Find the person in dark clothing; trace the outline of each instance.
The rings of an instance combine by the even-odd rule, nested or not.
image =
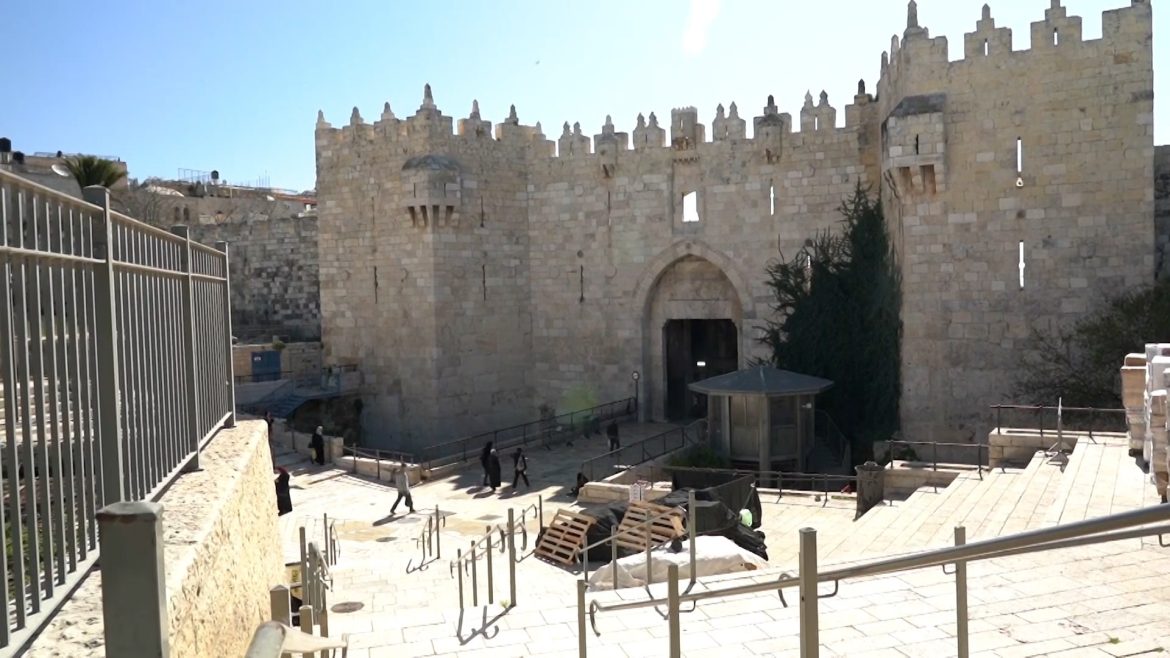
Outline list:
[[[501,466],[497,451],[493,448],[488,455],[487,468],[491,490],[494,494],[501,484]]]
[[[485,487],[489,486],[490,481],[489,472],[489,464],[490,456],[493,451],[493,443],[488,441],[481,452],[480,459],[481,466],[483,470],[483,486]]]
[[[313,462],[320,465],[325,465],[324,448],[324,443],[323,426],[318,426],[312,436],[310,446],[313,451]]]
[[[267,411],[265,414],[265,420],[267,427],[268,437],[271,441],[272,438],[272,430],[274,422],[274,417],[271,411]]]
[[[512,488],[516,489],[520,480],[523,479],[526,487],[531,488],[529,480],[526,474],[527,466],[527,461],[526,457],[523,453],[522,448],[517,447],[513,454],[514,468],[515,473]]]
[[[589,481],[583,473],[578,472],[576,476],[576,486],[569,492],[575,499],[579,494],[584,485],[588,483]]]
[[[275,480],[275,484],[278,512],[278,516],[286,514],[291,512],[293,508],[291,498],[291,487],[290,483],[291,477],[287,470],[282,467],[276,467],[278,475]]]
[[[619,429],[616,420],[614,420],[606,427],[606,432],[608,439],[608,448],[610,452],[620,449],[619,434]]]

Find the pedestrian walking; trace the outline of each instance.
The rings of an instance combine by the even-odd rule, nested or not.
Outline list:
[[[526,474],[527,468],[527,460],[521,447],[517,447],[513,454],[514,468],[515,473],[512,488],[516,489],[520,480],[523,479],[526,487],[531,488],[529,480]]]
[[[291,476],[285,468],[281,467],[276,467],[278,475],[275,481],[275,487],[277,502],[278,516],[292,512],[293,508],[291,498]]]
[[[501,464],[496,450],[492,448],[489,453],[487,467],[490,486],[493,493],[501,486]]]
[[[606,432],[608,439],[608,450],[612,452],[620,449],[619,432],[617,421],[613,420],[606,428]]]
[[[489,472],[489,466],[490,456],[493,451],[493,443],[489,441],[486,443],[481,452],[480,461],[483,472],[483,481],[482,486],[486,487],[489,486],[490,481]]]
[[[318,426],[312,436],[310,446],[313,452],[313,460],[317,465],[325,465],[324,448],[324,443],[323,426]]]
[[[397,507],[404,499],[410,513],[414,513],[415,511],[410,490],[409,476],[406,463],[404,461],[396,470],[394,476],[397,489],[397,497],[390,511],[391,516],[395,514]]]

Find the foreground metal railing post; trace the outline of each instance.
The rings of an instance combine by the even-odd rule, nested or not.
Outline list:
[[[434,539],[435,547],[435,558],[441,558],[441,542],[440,538],[441,536],[439,530],[441,519],[439,507],[437,504],[435,507]]]
[[[579,658],[587,658],[586,611],[585,596],[588,585],[586,581],[582,580],[577,581],[577,620],[578,648]]]
[[[812,528],[802,528],[799,532],[799,590],[800,658],[819,658],[819,639],[817,554],[816,530]]]
[[[169,657],[169,633],[162,521],[163,505],[156,503],[139,501],[112,503],[97,512],[100,534],[102,584],[101,591],[104,627],[105,655],[109,658],[131,658],[145,655],[160,658]]]
[[[494,603],[493,568],[493,550],[492,530],[491,526],[486,526],[486,533],[487,545],[485,550],[486,564],[487,590],[487,597],[489,605]]]
[[[680,602],[679,593],[679,577],[677,564],[668,564],[668,613],[669,654],[670,658],[681,658]]]
[[[460,610],[464,609],[464,598],[463,575],[462,550],[457,548],[457,558],[455,562],[458,584],[458,589],[460,605]]]
[[[618,549],[616,541],[616,527],[611,526],[610,544],[611,546],[611,575],[613,587],[615,590],[619,588],[618,581],[618,567],[617,563],[618,559]],[[585,575],[587,578],[587,573]]]
[[[185,363],[184,382],[185,388],[187,423],[185,431],[189,433],[186,444],[188,450],[193,453],[186,468],[190,471],[198,471],[200,467],[200,433],[197,364],[195,346],[194,285],[191,242],[189,227],[184,225],[172,226],[172,233],[184,239],[185,243],[180,250],[182,258],[182,267],[186,274],[182,281],[182,314],[183,322],[182,333],[183,347],[181,359]]]
[[[97,414],[101,462],[101,504],[107,505],[124,500],[123,461],[123,438],[120,417],[119,393],[121,389],[119,378],[119,343],[116,329],[118,314],[116,294],[116,275],[114,267],[114,242],[109,190],[101,186],[89,186],[82,191],[85,201],[101,207],[100,225],[93,229],[93,256],[105,261],[94,267],[94,299],[96,326],[97,371],[96,376],[98,404]]]
[[[688,517],[687,521],[688,525],[687,529],[689,537],[690,563],[690,582],[688,589],[693,586],[697,579],[696,558],[697,513],[695,506],[696,502],[694,489],[688,491]]]
[[[477,577],[476,554],[476,541],[471,541],[471,551],[470,556],[472,596],[473,607],[478,607],[478,594]]]
[[[285,625],[291,625],[291,602],[289,589],[283,585],[278,585],[270,588],[270,610],[271,620],[279,622]]]
[[[228,417],[224,424],[224,428],[233,428],[236,424],[234,367],[232,348],[233,342],[231,315],[231,294],[229,249],[227,241],[217,241],[214,248],[223,253],[223,274],[224,278],[223,297],[223,308],[226,372],[226,380],[225,384],[228,388],[228,399],[229,403]]]
[[[956,604],[956,630],[957,652],[958,658],[969,658],[967,582],[967,562],[959,560],[955,564]],[[954,542],[957,547],[965,544],[965,526],[955,526],[954,531]]]
[[[507,541],[509,572],[509,607],[516,606],[516,587],[515,532],[515,527],[514,508],[508,508],[508,528]]]

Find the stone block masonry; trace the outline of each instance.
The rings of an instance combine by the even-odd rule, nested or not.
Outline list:
[[[438,109],[429,85],[415,113],[400,119],[387,104],[372,124],[355,108],[346,125],[336,128],[319,114],[315,133],[318,173],[322,331],[325,364],[361,363],[366,432],[371,442],[407,449],[537,417],[537,409],[584,383],[600,401],[632,395],[631,371],[640,371],[639,392],[647,418],[665,419],[670,394],[667,323],[673,320],[728,320],[736,326],[735,358],[741,367],[765,353],[757,338],[772,313],[765,269],[770,259],[794,256],[815,233],[839,227],[839,205],[859,183],[881,194],[903,277],[902,424],[906,440],[974,441],[990,430],[989,404],[1010,401],[1014,379],[1029,357],[1025,340],[1035,331],[1070,325],[1117,291],[1153,282],[1155,269],[1152,25],[1149,2],[1137,0],[1103,15],[1102,39],[1083,41],[1079,21],[1056,1],[1032,27],[1031,50],[1013,51],[1010,31],[997,27],[988,8],[964,41],[963,58],[951,62],[946,38],[931,38],[912,2],[906,30],[882,56],[876,98],[860,85],[839,126],[827,93],[807,94],[797,120],[768,98],[749,138],[737,104],[719,107],[708,132],[694,108],[675,109],[661,126],[657,115],[639,116],[631,133],[619,132],[609,117],[592,139],[576,124],[565,123],[556,142],[546,138],[542,127],[521,125],[515,110],[495,127],[475,105],[458,123]]]
[[[1155,179],[1154,187],[1155,197],[1155,223],[1157,247],[1158,279],[1170,279],[1170,145],[1156,146],[1154,167]]]

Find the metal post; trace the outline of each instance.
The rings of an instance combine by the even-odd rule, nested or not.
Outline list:
[[[538,504],[539,526],[539,532],[543,532],[544,528],[543,519],[543,496],[538,494]]]
[[[116,296],[116,274],[114,268],[114,243],[109,190],[101,186],[89,186],[82,191],[85,201],[101,207],[100,224],[93,233],[93,256],[105,261],[94,268],[94,297],[96,329],[98,420],[98,437],[100,437],[102,502],[106,505],[122,501],[125,495],[122,465],[124,445],[120,418],[119,343],[117,332],[118,304]]]
[[[817,577],[816,530],[812,528],[804,528],[799,531],[799,580],[800,602],[799,614],[800,632],[799,644],[800,648],[800,658],[819,658],[819,634]]]
[[[306,530],[302,525],[299,529],[300,570],[302,602],[306,601],[309,594],[308,584],[309,576],[309,568]]]
[[[287,625],[291,623],[291,605],[289,589],[282,585],[278,585],[270,589],[270,610],[271,620]]]
[[[932,470],[937,472],[937,443],[932,443],[932,457],[933,463]]]
[[[314,613],[312,606],[306,605],[302,605],[299,611],[300,630],[304,633],[311,635],[313,634],[314,624]]]
[[[956,598],[956,634],[958,658],[968,658],[969,654],[968,639],[967,575],[967,566],[965,561],[958,561],[955,566]],[[965,526],[955,526],[954,531],[954,542],[957,547],[965,544]]]
[[[669,658],[681,658],[680,605],[679,595],[678,564],[668,564],[668,618],[669,640]]]
[[[618,589],[618,564],[617,566],[618,556],[616,538],[616,527],[611,526],[611,534],[610,538],[611,552],[611,571],[612,585],[614,590]]]
[[[695,493],[693,489],[688,492],[688,517],[687,521],[688,525],[687,529],[689,537],[690,563],[690,585],[687,587],[693,586],[697,579],[696,556],[697,515]]]
[[[457,557],[455,564],[457,573],[460,610],[464,609],[463,577],[462,550],[457,548]]]
[[[509,571],[509,607],[516,606],[516,578],[515,539],[514,537],[515,529],[514,508],[508,508],[508,536],[507,540]]]
[[[476,548],[475,541],[471,541],[471,555],[470,560],[472,584],[472,595],[473,607],[478,607],[477,569],[475,552]]]
[[[487,545],[485,550],[486,562],[487,588],[487,597],[489,605],[494,603],[493,574],[493,550],[492,530],[491,526],[486,526],[486,533]]]
[[[114,502],[96,513],[100,533],[102,581],[101,591],[104,627],[105,655],[111,658],[127,658],[146,655],[161,658],[169,657],[169,635],[162,521],[163,506],[156,502]]]
[[[229,429],[236,426],[235,392],[234,367],[232,352],[233,341],[231,315],[231,295],[229,249],[227,241],[216,241],[215,248],[223,253],[223,274],[224,278],[223,301],[226,365],[226,385],[228,386],[229,414],[224,426]]]
[[[326,564],[329,564],[330,553],[328,544],[329,538],[329,526],[327,513],[323,513],[323,534],[324,542],[323,540],[324,556]]]
[[[434,526],[435,530],[435,558],[441,558],[441,551],[440,534],[439,529],[441,520],[439,506],[436,504],[435,511],[435,522]]]
[[[583,580],[577,580],[577,618],[578,648],[579,658],[587,658],[586,616],[585,597],[587,587],[587,583]]]
[[[652,580],[651,575],[651,533],[650,522],[648,521],[644,524],[646,545],[645,552],[645,575],[647,587],[651,584]]]
[[[197,372],[198,368],[195,352],[194,291],[193,269],[191,259],[191,241],[188,226],[179,225],[172,228],[172,233],[184,239],[185,243],[182,248],[182,265],[186,275],[183,280],[182,305],[183,326],[182,331],[183,349],[181,359],[186,365],[185,373],[187,430],[189,435],[186,444],[187,450],[193,454],[188,463],[188,470],[197,472],[200,468],[200,442],[201,436],[199,420],[200,412]]]

